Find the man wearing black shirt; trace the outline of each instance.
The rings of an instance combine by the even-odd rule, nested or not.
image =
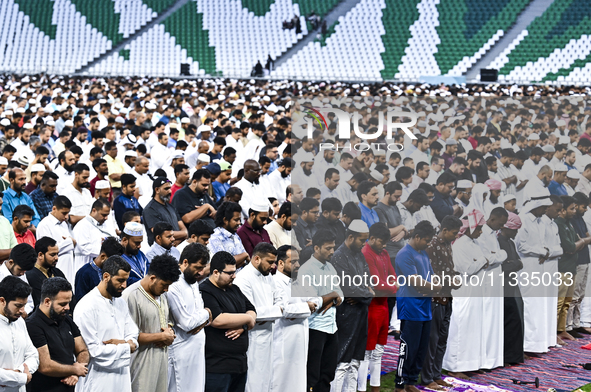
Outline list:
[[[211,179],[210,173],[204,169],[199,169],[194,173],[189,186],[186,186],[176,192],[172,204],[180,216],[183,223],[187,226],[197,219],[203,219],[215,229],[214,219],[216,210],[213,206],[214,202],[207,193],[210,185]]]
[[[73,392],[79,377],[85,377],[88,372],[89,352],[74,321],[68,315],[70,302],[72,298],[72,287],[66,279],[58,277],[45,280],[41,292],[42,301],[37,309],[26,321],[28,332],[31,340],[39,352],[39,367],[27,387],[27,391],[32,392],[40,391],[47,392]]]
[[[178,244],[187,237],[187,229],[175,208],[170,204],[171,192],[171,183],[166,177],[157,177],[154,181],[152,186],[153,190],[153,199],[148,203],[143,211],[144,225],[148,228],[147,232],[148,242],[151,246],[154,242],[154,236],[152,230],[156,223],[161,222],[169,223],[173,228],[173,235]]]
[[[233,285],[236,272],[236,261],[230,253],[221,250],[213,256],[210,267],[211,275],[200,287],[205,307],[210,309],[213,322],[205,328],[207,337],[205,346],[206,368],[205,392],[244,392],[247,376],[247,358],[246,354],[249,342],[247,331],[254,327],[256,318],[256,309],[237,286]]]
[[[40,303],[41,291],[43,283],[49,278],[56,277],[66,278],[61,270],[55,267],[58,260],[58,253],[59,249],[55,240],[50,237],[42,237],[35,243],[35,251],[37,254],[37,260],[34,268],[26,272],[27,281],[32,288],[32,296],[34,303],[34,307],[37,308]]]

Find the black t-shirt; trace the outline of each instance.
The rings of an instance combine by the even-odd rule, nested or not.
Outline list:
[[[80,331],[72,319],[68,315],[64,320],[59,323],[51,319],[37,308],[26,320],[28,332],[34,346],[37,348],[47,345],[52,360],[64,365],[72,365],[75,361],[74,357],[75,349],[75,338],[80,336]],[[63,377],[53,377],[45,376],[38,371],[34,373],[31,381],[26,388],[28,392],[73,392],[76,388],[67,386],[60,381]]]
[[[179,227],[178,223],[181,219],[174,207],[169,203],[164,205],[152,199],[146,206],[143,212],[143,217],[146,228],[150,228],[147,231],[147,236],[149,245],[152,245],[154,241],[154,236],[151,229],[159,222],[166,222],[172,225],[174,231],[178,231]]]
[[[220,329],[209,326],[205,328],[207,338],[205,348],[206,364],[206,372],[211,373],[225,374],[230,373],[245,373],[247,370],[247,358],[246,354],[249,344],[247,331],[243,332],[237,340],[232,340],[225,336],[226,329]],[[205,307],[209,308],[212,314],[212,319],[214,319],[222,313],[245,313],[248,311],[256,311],[252,304],[236,285],[232,285],[223,291],[207,279],[200,285],[200,289]]]
[[[38,268],[34,267],[34,268],[26,272],[26,277],[28,282],[32,289],[32,296],[34,304],[35,309],[39,306],[41,293],[41,289],[43,284],[48,278]],[[48,270],[50,277],[59,277],[66,278],[62,271],[57,268],[52,268]],[[70,306],[73,310],[74,304],[71,302]]]
[[[172,203],[172,205],[176,210],[180,217],[182,217],[186,214],[205,204],[209,204],[214,207],[214,203],[210,196],[206,193],[196,194],[190,187],[186,186],[175,193]],[[207,222],[213,228],[215,228],[214,220],[206,213],[201,219]],[[187,228],[188,224],[186,224]]]

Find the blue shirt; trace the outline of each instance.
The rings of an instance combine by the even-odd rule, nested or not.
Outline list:
[[[557,195],[559,196],[564,195],[568,195],[568,193],[564,185],[558,183],[554,180],[552,180],[549,185],[548,189],[551,195]]]
[[[57,192],[53,192],[52,194],[48,195],[39,188],[38,188],[29,194],[29,196],[34,204],[39,215],[41,219],[45,218],[52,210],[53,202],[58,195]]]
[[[376,211],[372,209],[370,209],[362,203],[360,201],[359,206],[362,215],[361,218],[368,226],[369,227],[371,227],[374,223],[379,222],[379,218]]]
[[[130,274],[127,283],[128,288],[132,284],[142,279],[146,275],[149,268],[150,263],[144,253],[140,250],[137,255],[132,256],[132,255],[123,254],[122,257],[130,264],[131,268]]]
[[[102,278],[102,270],[92,261],[91,261],[80,268],[76,274],[75,279],[75,296],[78,301],[99,284]]]
[[[36,228],[40,221],[40,217],[32,200],[29,195],[24,192],[17,194],[11,187],[4,192],[2,209],[2,213],[12,224],[12,215],[15,208],[20,205],[26,205],[33,209],[34,213],[34,216],[31,223]]]
[[[143,210],[138,201],[134,196],[128,197],[122,193],[113,201],[113,208],[116,222],[120,230],[123,230],[124,226],[122,220],[123,214],[128,211],[135,211],[139,213],[141,218]]]
[[[397,293],[397,302],[398,318],[402,320],[417,321],[428,321],[432,319],[431,307],[432,297],[425,297],[420,295],[415,288],[411,287],[403,280],[402,276],[407,277],[411,275],[419,275],[425,280],[430,281],[433,274],[433,270],[428,255],[424,250],[419,252],[407,243],[398,253],[395,260],[395,269],[401,285]]]
[[[225,195],[227,191],[230,187],[230,183],[221,183],[215,180],[212,184],[216,198],[216,200],[222,200]]]
[[[239,255],[246,252],[246,251],[239,236],[235,233],[233,234],[224,228],[220,227],[216,227],[213,234],[211,236],[209,241],[208,248],[212,255],[220,251],[224,251],[228,252],[234,256]]]

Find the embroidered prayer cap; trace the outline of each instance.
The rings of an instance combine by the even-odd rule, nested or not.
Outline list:
[[[350,224],[348,228],[350,230],[357,233],[369,233],[369,229],[368,226],[363,220],[359,219],[354,219]]]
[[[111,189],[110,184],[108,180],[98,180],[95,185],[95,189]]]
[[[467,180],[459,180],[457,183],[457,184],[456,188],[463,189],[471,189],[473,186],[471,181]]]
[[[568,167],[564,164],[560,163],[560,164],[555,165],[554,170],[554,172],[568,172]]]
[[[143,237],[144,231],[144,227],[141,223],[135,222],[127,222],[125,225],[123,232],[128,235],[130,236],[139,237]]]

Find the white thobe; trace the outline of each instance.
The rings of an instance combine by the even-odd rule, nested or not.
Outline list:
[[[74,267],[75,273],[82,267],[95,259],[100,253],[103,240],[111,236],[111,234],[104,225],[99,225],[97,221],[89,215],[79,221],[71,232],[76,243],[74,250]]]
[[[483,315],[481,349],[482,361],[481,368],[492,369],[503,365],[504,357],[504,294],[503,281],[501,277],[502,270],[501,266],[503,261],[507,258],[506,252],[501,249],[497,237],[497,233],[486,224],[482,227],[482,234],[475,242],[481,249],[486,258],[490,261],[488,268],[484,270],[485,279],[482,286],[483,291],[482,298],[483,303],[482,316]]]
[[[170,156],[171,150],[164,146],[158,142],[154,146],[151,150],[150,157],[150,173],[154,174],[157,170],[164,167]]]
[[[558,260],[563,253],[563,250],[560,244],[559,230],[557,224],[547,216],[545,214],[542,218],[542,224],[545,229],[545,233],[544,242],[550,251],[549,258],[544,264],[544,274],[554,277],[558,272]],[[546,291],[547,309],[547,315],[546,322],[548,326],[548,347],[554,347],[557,343],[557,321],[558,285],[550,285],[545,287]]]
[[[59,249],[58,260],[56,267],[61,270],[68,281],[73,285],[75,281],[74,250],[74,246],[72,240],[72,235],[68,224],[66,221],[60,222],[50,213],[48,216],[41,220],[37,228],[36,237],[41,238],[45,236],[53,238],[57,243]]]
[[[0,388],[4,392],[26,392],[27,375],[23,373],[24,369],[23,363],[26,363],[31,374],[36,373],[39,363],[39,358],[37,350],[30,339],[24,319],[20,316],[15,322],[9,322],[5,316],[0,315],[0,336],[2,336],[2,344],[0,344],[0,385],[5,386]],[[20,373],[13,371],[19,369]]]
[[[139,174],[134,170],[129,172],[136,177],[136,186],[139,190],[140,197],[138,199],[139,203],[144,209],[148,203],[152,200],[152,195],[153,191],[152,188],[153,180],[149,177],[147,173]]]
[[[426,205],[428,206],[424,206],[418,211],[414,215],[416,223],[423,221],[429,221],[435,229],[439,228],[440,224],[440,223],[437,219],[431,207],[432,206]]]
[[[545,288],[534,286],[525,281],[525,277],[531,277],[534,272],[541,275],[545,272],[545,266],[549,261],[539,264],[539,257],[546,255],[545,229],[542,218],[536,218],[532,213],[521,213],[520,218],[522,223],[515,240],[517,250],[523,264],[523,268],[519,273],[519,284],[524,304],[524,352],[542,353],[547,352],[550,345],[549,339],[549,329],[556,330],[556,319],[557,309],[555,305],[553,311],[549,307],[548,303],[550,299],[545,296]],[[552,325],[548,325],[549,313],[554,317]],[[554,344],[556,339],[554,336]]]
[[[529,199],[530,201],[532,197],[536,197],[543,196],[548,194],[548,188],[544,185],[543,181],[536,176],[530,178],[528,182],[523,189],[523,196],[522,201],[524,205]]]
[[[320,185],[317,183],[316,178],[313,174],[306,175],[300,165],[299,167],[295,167],[291,174],[292,180],[292,184],[298,185],[302,190],[303,194],[305,195],[308,189],[314,187],[318,189]]]
[[[540,160],[540,163],[536,164],[530,159],[529,159],[525,161],[523,166],[521,170],[526,174],[528,178],[538,177],[537,176],[542,166],[542,162]]]
[[[30,294],[27,299],[27,302],[25,306],[25,311],[27,314],[31,314],[33,312],[34,308],[34,302],[32,298],[32,294]],[[0,282],[6,277],[12,274],[8,268],[6,263],[3,263],[0,267]],[[25,273],[22,275],[18,277],[23,281],[28,284],[28,281]]]
[[[252,264],[249,264],[238,273],[234,282],[255,307],[257,315],[255,327],[249,331],[249,344],[247,353],[248,363],[248,372],[245,392],[270,392],[272,374],[269,369],[269,365],[273,363],[272,346],[274,321],[282,317],[282,307],[284,307],[282,293],[277,289],[272,275],[263,276]]]
[[[66,195],[71,202],[72,206],[70,211],[70,215],[79,216],[86,216],[90,214],[92,205],[95,200],[90,193],[89,189],[83,188],[80,193],[71,183],[69,186],[65,187],[64,192],[59,194]]]
[[[104,344],[103,342],[111,339],[132,340],[136,347],[140,347],[137,341],[139,334],[139,329],[133,321],[129,313],[128,305],[123,298],[114,298],[110,300],[103,296],[96,287],[82,298],[78,303],[74,312],[74,320],[80,330],[81,335],[88,348],[90,359],[88,366],[89,371],[86,377],[81,377],[78,382],[77,390],[87,392],[110,392],[114,391],[125,392],[131,392],[131,377],[130,373],[131,353],[129,344]]]
[[[200,392],[204,391],[206,370],[205,363],[205,333],[204,329],[195,335],[187,333],[209,320],[209,312],[205,310],[203,301],[199,290],[198,283],[188,284],[181,273],[179,280],[170,286],[167,296],[176,337],[173,343],[168,349],[169,357],[169,392],[178,392],[189,391]]]
[[[271,243],[277,248],[283,245],[291,245],[291,230],[287,231],[275,220],[270,223],[264,226],[264,228],[267,232],[271,240]]]
[[[243,178],[234,185],[236,187],[242,190],[243,194],[241,199],[239,203],[242,208],[242,216],[245,221],[248,217],[248,212],[251,206],[255,205],[257,201],[261,200],[261,197],[267,197],[264,189],[261,184],[255,184],[250,182]],[[270,207],[272,207],[268,200],[267,201]]]
[[[275,197],[281,205],[285,202],[286,198],[286,190],[289,185],[291,185],[291,174],[286,177],[282,177],[282,173],[278,170],[274,170],[273,172],[268,175],[270,190],[271,194],[269,196]]]
[[[466,273],[468,282],[472,281],[472,284],[464,285],[453,292],[453,309],[451,318],[446,352],[443,359],[443,368],[449,371],[456,372],[473,371],[481,368],[483,352],[482,342],[483,326],[483,306],[482,289],[476,282],[484,279],[484,272],[482,268],[486,265],[487,261],[479,245],[465,234],[453,243],[452,250],[455,270],[464,276]]]
[[[273,276],[277,290],[281,292],[285,302],[284,316],[276,321],[273,332],[273,373],[271,391],[276,392],[290,391],[297,392],[306,392],[306,376],[308,348],[308,318],[311,314],[308,304],[308,297],[291,297],[291,279],[283,273],[278,272]],[[320,297],[313,299],[319,309],[322,304],[322,299]]]
[[[59,195],[65,195],[64,190],[70,185],[71,185],[74,180],[75,176],[75,171],[67,172],[64,167],[58,164],[58,165],[54,171],[54,173],[58,175],[58,185],[56,190]]]

